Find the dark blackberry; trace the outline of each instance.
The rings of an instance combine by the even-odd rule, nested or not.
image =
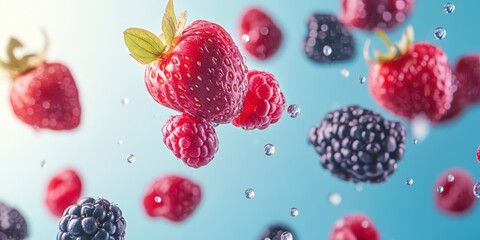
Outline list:
[[[24,217],[20,213],[19,211],[5,204],[0,202],[0,240],[21,240],[27,237],[28,233],[28,229],[27,224]]]
[[[266,229],[258,239],[261,240],[282,240],[281,235],[285,232],[290,232],[295,240],[299,240],[298,239],[297,235],[294,234],[290,228],[280,224],[274,224],[276,225],[272,225]]]
[[[401,123],[387,120],[380,115],[370,110],[357,106],[349,106],[341,109],[328,113],[319,126],[312,128],[309,134],[309,141],[315,148],[320,157],[320,162],[323,167],[331,171],[333,175],[346,181],[379,183],[384,181],[396,170],[398,161],[402,159],[405,149],[405,129]]]
[[[101,198],[96,199],[92,198],[83,198],[76,205],[72,205],[66,209],[63,216],[60,221],[59,226],[60,230],[56,238],[58,240],[125,240],[125,235],[126,221],[122,216],[122,212],[119,207],[110,203],[108,200]]]
[[[355,42],[351,33],[335,16],[327,14],[314,14],[308,17],[308,35],[306,38],[304,45],[304,51],[309,58],[317,62],[326,63],[347,60],[353,57],[355,50]],[[326,48],[330,48],[330,53]]]

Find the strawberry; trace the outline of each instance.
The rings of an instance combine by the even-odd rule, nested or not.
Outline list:
[[[380,236],[377,229],[370,218],[362,214],[352,214],[344,217],[336,222],[333,228],[329,239],[332,240],[380,240]]]
[[[376,28],[386,30],[394,28],[406,20],[412,11],[414,6],[415,0],[343,0],[342,3],[341,21],[348,26],[368,31],[372,31]]]
[[[184,29],[186,21],[186,12],[184,12],[176,19],[173,6],[173,1],[169,0],[162,23],[163,34],[159,37],[147,30],[136,28],[129,28],[124,33],[124,39],[132,57],[142,64],[147,64],[145,72],[145,83],[148,91],[155,101],[171,109],[205,119],[210,122],[223,123],[228,123],[241,112],[248,87],[246,78],[247,68],[239,50],[228,33],[220,25],[202,20],[195,21]]]
[[[426,115],[430,121],[435,122],[439,121],[447,112],[451,106],[453,94],[455,90],[455,84],[451,69],[448,63],[447,57],[441,49],[430,43],[412,43],[413,39],[413,29],[409,27],[406,32],[401,42],[396,45],[391,43],[383,32],[377,32],[389,47],[389,54],[380,54],[377,50],[376,55],[379,61],[374,63],[368,56],[368,41],[366,45],[365,52],[367,60],[371,63],[369,76],[370,80],[370,91],[374,99],[382,106],[394,114],[411,120],[418,115]]]
[[[261,9],[256,7],[251,7],[244,12],[240,22],[240,32],[245,49],[253,56],[260,60],[266,60],[273,56],[279,49],[282,43],[282,33],[280,29],[271,17]]]
[[[79,100],[79,95],[75,81],[68,67],[60,63],[47,63],[43,58],[45,51],[38,55],[31,54],[18,59],[14,53],[15,49],[23,47],[22,43],[15,38],[11,38],[7,49],[8,57],[8,62],[0,61],[0,67],[8,71],[13,82],[10,92],[10,100],[13,111],[20,120],[35,128],[57,130],[70,130],[79,126],[81,117],[81,106]]]
[[[81,194],[82,190],[82,183],[80,178],[77,172],[73,169],[65,169],[55,174],[49,181],[47,185],[45,200],[47,207],[54,216],[61,217],[67,207],[77,202]]]
[[[185,220],[194,213],[201,201],[202,193],[200,186],[189,179],[176,175],[167,175],[153,181],[147,189],[143,199],[143,203],[144,209],[148,216],[153,218],[162,217],[174,222],[180,222]]]

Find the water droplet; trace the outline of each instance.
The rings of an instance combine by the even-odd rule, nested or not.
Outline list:
[[[267,35],[269,32],[269,28],[267,27],[262,27],[260,30],[260,34],[263,35]]]
[[[417,139],[413,139],[413,144],[416,144],[414,145],[418,144],[418,140]]]
[[[332,52],[332,48],[328,45],[325,45],[323,48],[323,52],[325,56],[330,56]]]
[[[409,186],[413,185],[414,181],[412,178],[406,178],[406,184]]]
[[[473,192],[476,197],[479,198],[480,198],[480,182],[478,182],[474,185],[473,190]]]
[[[214,127],[218,127],[219,125],[219,124],[215,122],[211,122],[211,125]]]
[[[331,205],[336,206],[337,206],[341,203],[342,199],[340,194],[338,193],[330,193],[328,197],[328,199]]]
[[[246,65],[247,61],[247,57],[245,56],[243,56],[243,61]]]
[[[154,200],[155,200],[156,203],[161,203],[162,200],[160,196],[155,196]]]
[[[341,75],[346,78],[349,77],[350,73],[348,69],[347,68],[343,68],[341,71]]]
[[[135,162],[136,158],[137,157],[133,154],[129,154],[128,156],[127,154],[127,159],[128,163],[132,163]]]
[[[46,166],[46,160],[41,160],[41,161],[40,165],[42,169],[43,168]]]
[[[246,43],[250,41],[250,39],[249,35],[245,34],[243,35],[242,36],[242,41]]]
[[[293,235],[289,232],[288,231],[284,231],[281,235],[281,240],[293,240]]]
[[[270,156],[274,154],[275,152],[275,146],[272,144],[269,143],[265,145],[264,148],[265,155]]]
[[[128,105],[129,103],[129,98],[127,97],[125,97],[121,99],[121,103],[124,105]]]
[[[421,142],[425,140],[430,132],[430,128],[431,124],[429,120],[426,116],[422,114],[423,115],[418,115],[413,118],[411,124],[412,137],[415,139],[414,142],[415,144],[415,140],[421,141]]]
[[[359,82],[362,84],[364,84],[367,80],[365,76],[360,76],[359,78]]]
[[[448,174],[447,178],[448,182],[452,182],[456,179],[455,178],[452,174]]]
[[[255,193],[254,189],[250,188],[249,188],[245,190],[245,195],[247,199],[253,199],[255,195]]]
[[[292,104],[287,108],[287,112],[291,118],[295,118],[300,114],[301,110],[298,105],[294,104]]]
[[[449,14],[455,11],[455,5],[452,3],[448,2],[444,5],[444,9],[445,13]]]
[[[444,187],[442,186],[438,186],[437,188],[437,192],[440,193],[442,193],[444,191]]]
[[[447,34],[445,29],[441,27],[439,27],[434,30],[434,35],[436,39],[441,40],[445,38],[446,34]]]
[[[118,141],[117,139],[117,144],[120,145],[121,145],[125,142],[121,139],[119,139]]]
[[[300,211],[296,208],[291,208],[290,210],[290,214],[293,218],[294,217],[298,216],[299,212]]]
[[[366,229],[370,227],[370,223],[367,221],[365,220],[361,222],[361,224],[362,228]]]

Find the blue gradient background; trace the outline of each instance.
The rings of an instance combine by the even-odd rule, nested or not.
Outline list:
[[[214,161],[206,167],[197,170],[186,167],[163,144],[160,129],[168,116],[175,113],[159,105],[148,95],[143,82],[143,69],[130,58],[123,42],[122,31],[128,27],[142,27],[158,33],[166,0],[122,1],[0,0],[0,46],[5,46],[10,35],[19,36],[30,50],[40,49],[43,43],[40,32],[42,27],[48,31],[51,41],[49,59],[63,62],[69,66],[77,80],[83,108],[82,127],[72,132],[35,131],[15,118],[8,102],[9,83],[3,75],[0,84],[0,199],[19,208],[28,219],[31,239],[55,239],[58,220],[50,215],[44,206],[43,200],[46,182],[53,173],[67,166],[73,166],[80,171],[84,185],[84,196],[101,196],[117,203],[123,209],[127,222],[127,239],[256,239],[261,231],[271,223],[282,222],[292,227],[297,234],[295,240],[326,239],[335,220],[348,213],[363,212],[372,217],[384,240],[421,239],[478,239],[479,207],[464,217],[449,217],[438,212],[433,203],[433,184],[438,175],[451,167],[464,167],[480,180],[479,164],[475,159],[475,152],[480,142],[479,108],[472,109],[452,124],[434,128],[424,142],[414,145],[409,134],[406,154],[395,174],[385,184],[364,186],[361,192],[355,190],[355,185],[337,180],[319,166],[317,153],[306,142],[308,130],[320,121],[329,110],[350,104],[360,104],[393,119],[370,98],[367,85],[358,84],[358,76],[368,74],[368,67],[359,53],[353,61],[332,65],[316,65],[303,56],[302,44],[306,33],[306,18],[312,12],[339,13],[339,0],[293,1],[250,0],[236,1],[212,0],[176,0],[177,11],[188,8],[190,21],[204,19],[219,23],[239,41],[237,26],[241,12],[250,5],[260,5],[271,13],[283,30],[285,41],[279,53],[268,62],[259,62],[248,56],[248,67],[271,71],[277,76],[289,104],[298,103],[302,112],[298,118],[292,119],[285,115],[280,122],[264,131],[245,132],[232,126],[221,126],[216,129],[220,140],[220,149]],[[408,20],[416,29],[416,40],[434,42],[445,50],[451,63],[461,54],[478,51],[480,38],[475,21],[480,1],[466,0],[453,1],[458,9],[450,16],[443,12],[444,1],[417,0],[415,12]],[[204,199],[194,215],[181,225],[147,218],[142,209],[141,198],[146,187],[155,177],[177,172],[202,184]],[[338,192],[344,201],[338,206],[331,206],[326,197],[332,192]],[[440,25],[448,31],[443,41],[434,40],[433,30]],[[359,51],[370,34],[354,30]],[[274,156],[268,157],[263,154],[263,145],[273,143],[277,150]],[[244,197],[245,188],[255,188],[256,196],[252,201]],[[295,219],[289,216],[290,207],[297,207],[301,212]],[[126,157],[130,152],[137,156],[136,162],[128,165]],[[350,71],[350,77],[343,78],[339,72],[346,66]],[[406,177],[414,178],[414,186],[405,186]],[[405,25],[390,34],[397,39]],[[123,106],[120,101],[124,97],[130,98],[130,104]],[[39,167],[42,159],[48,161],[44,168]],[[381,46],[376,37],[372,46]],[[116,144],[118,139],[125,140],[123,145]]]

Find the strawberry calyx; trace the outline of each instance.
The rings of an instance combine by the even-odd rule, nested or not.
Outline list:
[[[148,64],[160,59],[171,51],[175,47],[176,43],[181,35],[185,26],[187,18],[187,12],[185,11],[181,12],[178,18],[176,18],[173,4],[173,0],[169,0],[166,6],[164,15],[162,21],[162,29],[163,33],[158,36],[147,30],[140,28],[129,28],[124,31],[124,41],[132,57],[141,64]]]
[[[392,43],[385,32],[378,29],[373,30],[387,46],[387,52],[383,53],[377,50],[374,50],[375,60],[372,59],[369,54],[370,40],[367,40],[364,46],[364,52],[363,52],[365,60],[371,64],[376,63],[382,63],[390,61],[405,54],[410,46],[413,42],[414,38],[414,33],[413,29],[410,25],[405,31],[400,41],[396,43]]]
[[[7,72],[13,80],[17,76],[18,76],[26,72],[39,66],[45,62],[45,56],[48,49],[49,43],[48,37],[45,31],[41,31],[45,39],[45,44],[43,50],[39,53],[33,53],[27,54],[19,58],[16,56],[15,51],[16,50],[24,47],[23,43],[16,38],[15,37],[11,37],[7,46],[6,52],[7,54],[7,61],[0,60],[0,68]]]

